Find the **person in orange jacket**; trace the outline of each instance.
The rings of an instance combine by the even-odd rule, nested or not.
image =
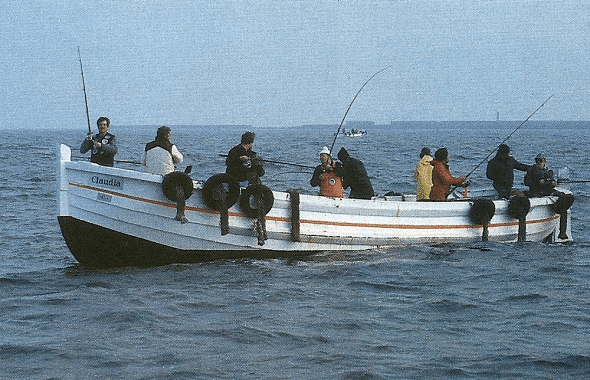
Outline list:
[[[435,153],[435,157],[431,162],[432,167],[433,165],[432,180],[433,185],[430,192],[430,200],[445,201],[449,194],[451,185],[455,185],[460,186],[465,184],[466,178],[464,177],[453,177],[450,172],[448,164],[449,160],[447,148],[440,148]]]
[[[327,147],[324,147],[319,154],[321,164],[315,168],[310,184],[314,187],[319,186],[320,190],[319,195],[339,198],[343,198],[343,191],[341,175],[342,170],[341,163],[332,161],[331,153]]]

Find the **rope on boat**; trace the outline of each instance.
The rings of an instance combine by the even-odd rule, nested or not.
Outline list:
[[[290,208],[291,214],[290,218],[291,224],[291,240],[294,242],[301,242],[300,233],[300,196],[298,191],[294,189],[290,189],[286,191],[290,194]]]

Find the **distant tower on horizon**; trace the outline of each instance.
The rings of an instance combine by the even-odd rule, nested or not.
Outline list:
[[[499,111],[496,111],[496,121],[500,121],[499,115]]]

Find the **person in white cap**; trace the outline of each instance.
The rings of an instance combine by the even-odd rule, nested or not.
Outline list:
[[[329,149],[325,146],[319,153],[321,164],[316,167],[313,175],[310,181],[312,187],[320,186],[320,190],[319,195],[338,198],[343,198],[343,191],[341,175],[341,164],[333,162]]]

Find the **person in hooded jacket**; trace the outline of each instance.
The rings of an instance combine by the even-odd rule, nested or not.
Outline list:
[[[487,165],[486,176],[493,181],[493,187],[498,193],[500,198],[504,198],[508,199],[511,196],[514,178],[514,169],[522,171],[526,171],[531,167],[517,161],[514,157],[510,155],[510,148],[505,144],[501,144],[495,157],[490,160]]]
[[[416,165],[414,176],[417,182],[417,200],[427,200],[430,198],[430,194],[432,185],[432,175],[433,167],[431,164],[432,158],[430,149],[428,147],[424,147],[421,151],[420,156],[420,161]]]
[[[108,129],[110,125],[110,120],[104,116],[100,116],[97,121],[97,126],[100,132],[93,136],[91,131],[88,133],[86,138],[82,143],[80,147],[80,153],[84,154],[91,149],[91,155],[90,162],[99,164],[99,165],[112,167],[114,163],[114,157],[118,151],[115,135],[108,132]]]
[[[433,165],[432,180],[433,184],[430,193],[430,200],[445,201],[449,194],[451,185],[456,185],[458,186],[465,185],[466,177],[453,177],[450,172],[448,164],[449,160],[447,148],[440,148],[435,153],[435,158],[431,162],[432,167]]]
[[[148,172],[155,174],[165,175],[174,171],[175,169],[175,164],[183,162],[183,155],[178,150],[175,144],[171,143],[171,130],[168,126],[163,126],[158,128],[155,140],[146,144],[142,163],[146,168]]]
[[[342,164],[342,184],[344,189],[350,187],[351,190],[349,198],[364,199],[371,199],[374,195],[373,188],[364,165],[361,161],[350,156],[346,149],[342,147],[337,155]]]

